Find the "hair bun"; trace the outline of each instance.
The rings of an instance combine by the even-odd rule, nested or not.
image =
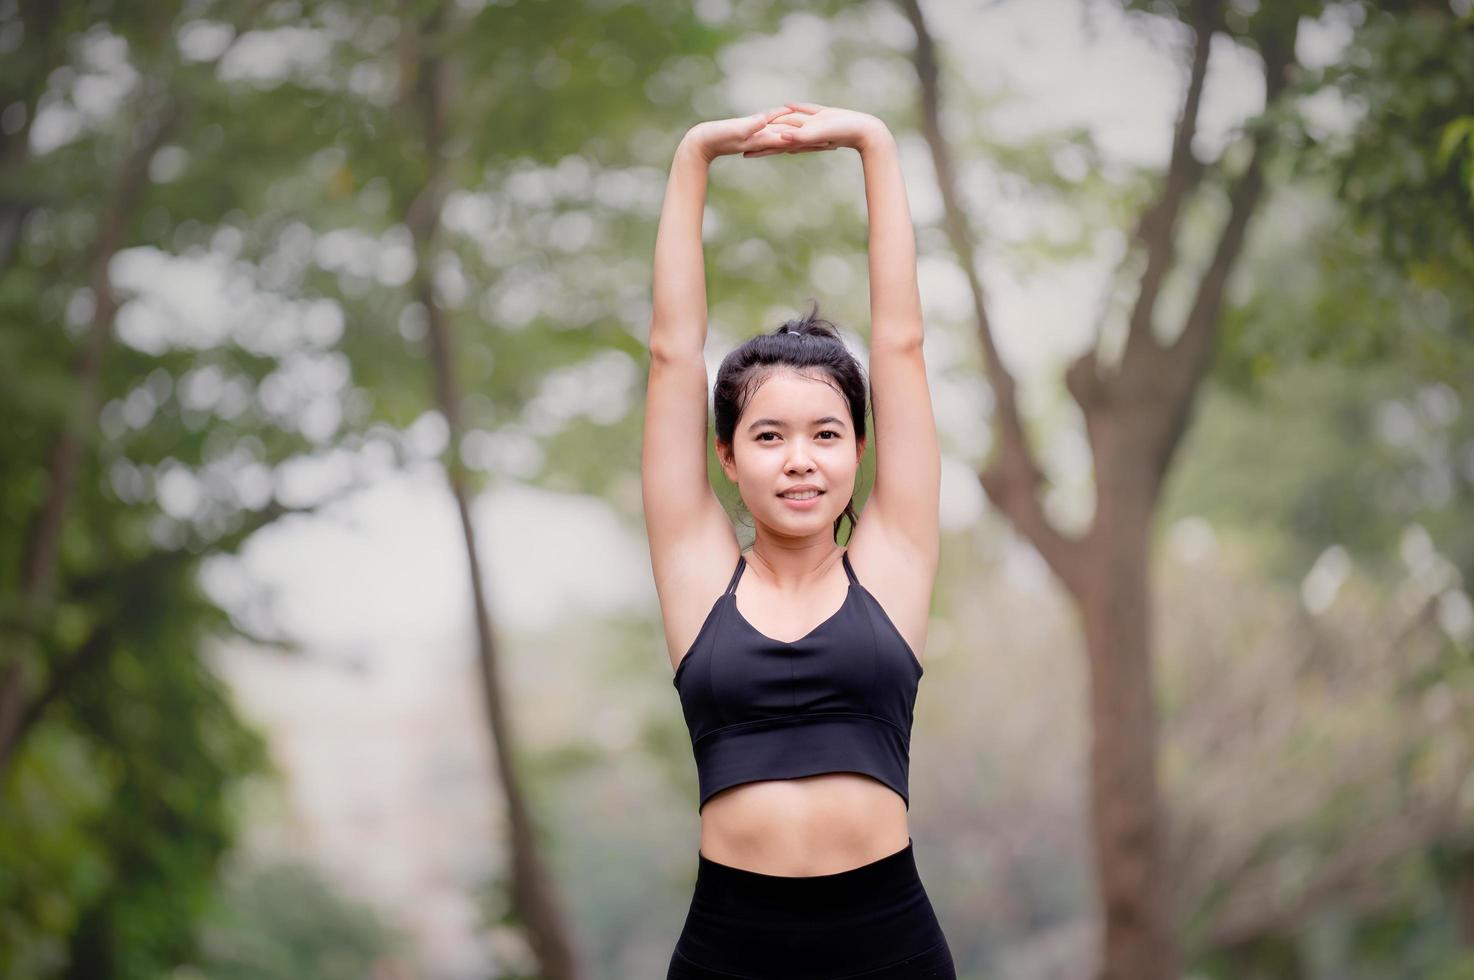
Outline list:
[[[813,308],[802,318],[787,321],[774,331],[774,335],[794,334],[820,337],[843,343],[835,325],[830,321],[819,316],[817,301],[814,301]]]

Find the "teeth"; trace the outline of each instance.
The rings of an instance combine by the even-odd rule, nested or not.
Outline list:
[[[789,499],[801,500],[810,499],[819,495],[819,491],[806,491],[802,492],[780,494]]]

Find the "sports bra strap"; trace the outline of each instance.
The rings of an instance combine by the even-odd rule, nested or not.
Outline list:
[[[745,557],[739,553],[739,559],[724,595],[730,595],[735,592],[735,588],[745,566]]]
[[[842,561],[845,570],[850,582],[855,585],[858,585],[858,581],[850,563],[847,548],[842,554]]]

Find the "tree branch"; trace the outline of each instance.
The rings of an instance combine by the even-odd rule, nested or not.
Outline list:
[[[256,532],[286,516],[315,514],[364,487],[352,484],[307,507],[287,507],[275,501],[258,511],[250,512],[240,526],[213,539],[202,547],[153,551],[130,563],[110,568],[104,573],[71,582],[71,592],[78,596],[96,595],[107,587],[107,583],[151,578],[162,574],[169,566],[197,559],[207,553],[233,553]],[[86,641],[53,667],[41,691],[27,701],[20,686],[4,688],[4,693],[17,699],[10,709],[14,714],[13,726],[0,741],[0,779],[4,776],[22,741],[41,719],[48,708],[65,694],[72,682],[97,662],[105,659],[113,648],[114,623],[104,621],[96,625]]]
[[[1177,121],[1169,164],[1158,200],[1143,212],[1134,235],[1146,254],[1146,264],[1140,280],[1140,289],[1130,317],[1128,335],[1123,356],[1122,370],[1150,355],[1158,346],[1152,334],[1153,315],[1162,284],[1174,261],[1175,226],[1183,201],[1200,180],[1204,168],[1191,151],[1213,36],[1221,22],[1222,0],[1197,0],[1194,5],[1194,44],[1188,84],[1181,112]]]
[[[159,106],[147,117],[122,164],[99,235],[89,248],[87,262],[95,302],[91,324],[82,348],[76,353],[72,371],[81,393],[49,453],[47,495],[29,523],[22,548],[19,596],[19,641],[0,650],[0,771],[4,771],[25,718],[29,667],[28,646],[34,642],[38,619],[50,600],[62,530],[80,466],[85,436],[95,424],[100,395],[102,363],[111,342],[114,321],[120,304],[112,287],[109,271],[110,261],[123,246],[123,237],[135,211],[148,192],[148,166],[154,154],[179,126],[187,111],[187,98],[178,91],[167,91]],[[242,13],[253,18],[265,0],[251,0]],[[235,48],[243,32],[238,24],[234,40],[216,60]]]
[[[1271,35],[1261,41],[1266,87],[1265,113],[1257,122],[1250,159],[1243,173],[1234,182],[1229,193],[1230,210],[1209,265],[1202,276],[1184,326],[1179,336],[1167,347],[1157,375],[1166,382],[1167,427],[1161,450],[1163,459],[1169,459],[1186,428],[1194,396],[1212,361],[1227,281],[1242,250],[1249,222],[1259,204],[1264,187],[1263,164],[1273,146],[1272,122],[1266,116],[1277,104],[1294,62],[1294,46],[1299,23],[1297,18],[1285,35]]]
[[[984,370],[994,394],[997,428],[1000,437],[995,461],[979,474],[980,483],[992,501],[1035,548],[1072,593],[1080,589],[1081,545],[1076,538],[1066,536],[1049,521],[1042,508],[1040,489],[1047,479],[1032,455],[1017,405],[1016,385],[998,353],[977,268],[974,238],[960,203],[951,151],[940,125],[939,74],[934,41],[916,0],[900,0],[900,7],[912,25],[917,39],[914,61],[920,84],[921,128],[931,154],[944,207],[944,227],[969,285],[978,335],[984,354]]]
[[[1213,946],[1232,946],[1271,932],[1280,933],[1295,931],[1331,894],[1343,898],[1373,889],[1378,895],[1386,889],[1386,879],[1374,873],[1389,861],[1460,829],[1456,790],[1434,802],[1402,814],[1399,819],[1380,826],[1373,832],[1359,835],[1349,844],[1319,863],[1308,884],[1288,902],[1276,901],[1273,894],[1283,886],[1274,876],[1265,876],[1259,889],[1248,889],[1217,914],[1207,931]]]

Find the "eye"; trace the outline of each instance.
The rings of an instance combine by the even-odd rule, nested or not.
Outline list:
[[[756,435],[756,441],[769,441],[764,437],[771,436],[775,437],[779,434],[773,431],[766,431]],[[837,439],[841,438],[841,434],[834,430],[822,430],[818,435],[829,435]],[[833,439],[823,441],[835,441]]]

